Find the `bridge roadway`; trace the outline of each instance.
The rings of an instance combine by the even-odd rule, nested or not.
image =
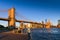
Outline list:
[[[18,20],[15,21],[18,22],[29,23],[41,24],[41,23],[34,22],[30,21]],[[6,18],[0,18],[0,20],[7,21],[11,20],[10,19]]]
[[[9,20],[8,18],[0,18],[0,20],[6,21],[10,21]]]

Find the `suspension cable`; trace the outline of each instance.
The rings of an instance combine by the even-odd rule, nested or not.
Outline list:
[[[21,18],[25,18],[23,19],[30,21],[33,21],[29,19],[22,15],[22,14],[15,12],[15,16],[17,16]]]

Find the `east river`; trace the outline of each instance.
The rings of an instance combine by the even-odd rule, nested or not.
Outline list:
[[[36,29],[31,29],[31,35],[30,35],[32,40],[60,40],[60,28],[49,28],[51,29],[42,28],[38,29],[40,28]]]

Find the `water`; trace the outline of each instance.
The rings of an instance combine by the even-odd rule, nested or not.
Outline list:
[[[52,28],[50,29],[42,28],[40,29],[31,29],[31,36],[32,40],[60,40],[60,29],[58,28]]]

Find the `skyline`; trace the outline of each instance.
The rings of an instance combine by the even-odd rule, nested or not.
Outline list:
[[[23,15],[26,16],[26,18],[27,18],[34,21],[40,22],[45,20],[46,19],[50,19],[53,24],[56,25],[57,24],[57,20],[59,20],[60,18],[59,14],[60,16],[60,1],[58,0],[47,0],[43,1],[45,0],[41,1],[43,0],[38,1],[36,0],[37,1],[32,0],[34,1],[30,0],[29,1],[23,0],[24,1],[20,0],[3,0],[5,1],[0,0],[0,10],[3,9],[3,10],[6,9],[6,10],[10,8],[15,7],[17,13],[18,11],[18,13]],[[8,16],[8,12],[0,12],[0,17],[7,18]],[[2,24],[7,25],[4,23],[8,23],[4,21],[1,22],[0,20],[0,24]],[[20,18],[17,18],[16,16],[16,18],[20,20]],[[18,22],[17,24],[19,24]],[[3,15],[3,16],[2,17],[2,15]]]

